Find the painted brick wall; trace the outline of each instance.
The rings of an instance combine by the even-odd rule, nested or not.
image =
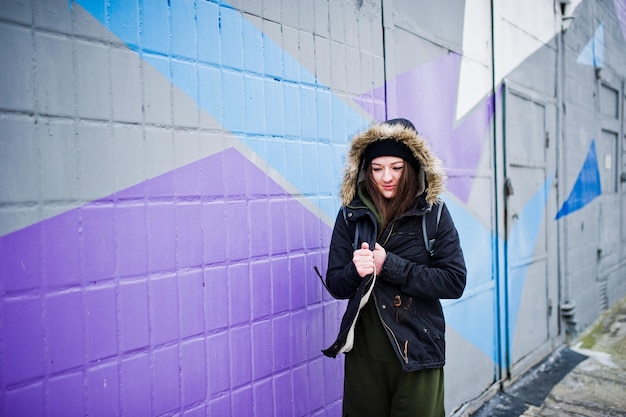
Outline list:
[[[468,285],[463,299],[443,302],[447,323],[446,406],[449,412],[480,395],[497,380],[530,364],[527,357],[512,365],[507,357],[537,316],[526,314],[536,305],[529,278],[571,291],[557,303],[575,299],[581,328],[597,317],[603,279],[610,303],[624,294],[624,242],[600,213],[622,209],[625,195],[604,196],[595,173],[600,167],[590,144],[601,129],[594,96],[597,87],[596,66],[604,58],[603,81],[616,86],[624,77],[625,8],[622,0],[577,2],[576,17],[565,35],[566,78],[558,80],[560,17],[553,5],[537,0],[532,5],[474,2],[463,8],[428,1],[328,0],[303,1],[143,0],[0,0],[0,415],[338,416],[341,408],[343,361],[323,358],[320,351],[334,340],[344,306],[324,292],[312,267],[324,272],[348,137],[372,121],[399,116],[411,118],[445,162],[450,177],[444,198],[458,228],[468,267]],[[557,106],[559,80],[565,88],[561,149],[560,207],[555,207],[553,173],[547,173],[544,185],[528,181],[516,190],[520,213],[508,237],[501,227],[504,216],[501,94],[505,78],[524,95]],[[523,263],[508,277],[503,247],[522,258],[558,259],[552,244],[546,257],[537,238],[543,224],[553,229],[558,221],[566,232],[558,250],[566,254],[559,276],[537,276]],[[601,243],[608,254],[600,264],[592,261]],[[546,344],[560,343],[565,336],[556,329]],[[507,121],[524,129],[525,118]],[[552,315],[552,327],[560,328],[559,318]]]
[[[347,125],[341,122],[341,141],[331,140],[331,126],[299,114],[321,107],[324,118],[332,103],[327,88],[320,85],[228,5],[214,2],[122,3],[6,1],[0,8],[1,55],[10,65],[1,65],[0,96],[2,144],[2,231],[0,239],[0,414],[8,416],[34,415],[261,415],[337,415],[340,406],[342,360],[323,360],[320,349],[336,335],[342,305],[324,294],[312,266],[325,267],[332,217],[317,207],[337,207],[331,177],[343,152]],[[345,117],[352,110],[336,105],[334,110]]]

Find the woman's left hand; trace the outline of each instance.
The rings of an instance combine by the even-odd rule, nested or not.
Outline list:
[[[375,268],[376,268],[376,274],[379,275],[382,271],[384,262],[386,258],[386,250],[378,243],[376,243],[373,252]]]

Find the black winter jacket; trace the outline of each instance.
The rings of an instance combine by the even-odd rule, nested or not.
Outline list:
[[[466,283],[466,269],[457,231],[449,212],[444,204],[436,236],[436,241],[432,255],[427,252],[422,235],[422,218],[438,200],[427,189],[429,182],[425,181],[424,191],[417,197],[415,209],[395,219],[387,225],[383,232],[379,233],[374,213],[352,192],[346,193],[354,198],[340,210],[336,220],[331,240],[326,281],[328,289],[335,298],[349,300],[340,328],[339,336],[333,345],[323,351],[326,356],[334,357],[340,353],[349,351],[359,340],[353,340],[354,328],[360,309],[368,302],[374,302],[381,322],[404,371],[442,367],[445,362],[445,322],[440,299],[452,299],[461,297]],[[357,247],[365,240],[373,247],[373,240],[385,248],[387,255],[380,275],[360,278],[352,261],[356,226],[357,222],[362,222]],[[421,173],[441,187],[441,175],[436,167],[430,172]],[[384,136],[374,128],[365,133],[365,142],[372,136]],[[428,160],[421,159],[420,163],[425,171],[434,166],[427,166]],[[408,136],[410,146],[422,138]],[[358,165],[361,154],[357,153],[351,154]],[[348,186],[344,179],[343,198]],[[348,181],[357,179],[353,176],[346,175]],[[400,132],[400,138],[407,132]]]

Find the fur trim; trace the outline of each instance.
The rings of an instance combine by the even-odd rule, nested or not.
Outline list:
[[[364,152],[368,145],[377,140],[392,138],[407,145],[420,164],[420,172],[418,172],[418,179],[421,183],[420,189],[416,190],[416,196],[425,192],[425,198],[428,204],[432,205],[440,200],[440,195],[444,190],[446,177],[442,161],[431,152],[428,144],[424,138],[413,130],[398,124],[391,125],[383,123],[375,123],[366,130],[354,136],[351,142],[346,161],[344,176],[340,190],[340,198],[344,206],[349,204],[354,198],[356,194],[357,183],[363,180],[365,172],[361,172],[360,165]]]

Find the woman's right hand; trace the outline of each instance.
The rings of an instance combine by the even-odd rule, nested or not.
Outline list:
[[[358,274],[363,278],[373,273],[375,269],[374,257],[374,253],[370,250],[367,242],[363,242],[360,249],[355,250],[353,253],[353,262],[356,268]]]

